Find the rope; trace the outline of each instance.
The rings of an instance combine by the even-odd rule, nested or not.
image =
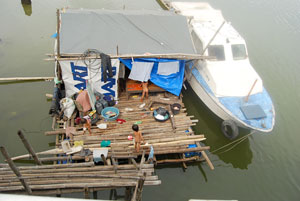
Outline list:
[[[210,153],[214,153],[218,152],[218,151],[223,149],[231,145],[233,146],[217,154],[222,154],[231,150],[241,143],[247,139],[249,139],[247,138],[256,132],[254,130],[252,131],[248,134],[244,136],[229,143],[221,147],[210,152]]]

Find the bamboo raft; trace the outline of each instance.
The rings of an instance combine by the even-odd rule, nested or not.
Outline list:
[[[44,132],[48,136],[56,135],[56,144],[54,149],[36,153],[30,145],[21,131],[18,134],[30,154],[10,158],[3,147],[1,150],[9,165],[3,164],[0,165],[0,192],[10,193],[42,195],[60,195],[65,193],[84,192],[85,197],[89,198],[89,193],[93,193],[94,199],[97,194],[97,191],[111,189],[111,195],[116,194],[115,188],[126,188],[126,200],[141,200],[143,185],[159,185],[161,182],[154,173],[154,166],[159,164],[168,163],[182,163],[183,167],[187,168],[186,162],[197,161],[206,161],[211,169],[215,169],[204,151],[209,150],[209,146],[201,146],[199,143],[205,140],[204,135],[197,135],[191,128],[199,121],[188,115],[181,98],[168,94],[166,98],[166,93],[157,93],[153,96],[150,96],[145,105],[141,107],[142,103],[138,95],[132,96],[128,101],[126,93],[122,93],[116,106],[120,112],[119,118],[127,121],[121,124],[115,121],[109,121],[101,120],[96,124],[103,123],[107,123],[107,129],[100,129],[92,125],[91,134],[83,129],[83,125],[75,125],[74,120],[75,115],[66,121],[53,119],[57,126],[55,130]],[[66,155],[63,150],[61,144],[66,138],[66,129],[64,127],[73,126],[77,130],[73,132],[69,140],[71,147],[79,141],[83,141],[83,149],[88,149],[92,152],[96,149],[100,148],[103,140],[111,142],[109,146],[105,147],[108,151],[107,157],[101,156],[103,162],[99,165],[95,165],[92,154],[86,157],[76,153]],[[129,140],[128,136],[133,134],[132,125],[138,122],[140,130],[146,143],[141,145],[140,151],[136,153],[133,140]],[[153,117],[152,110],[159,107],[164,107],[168,109],[171,114],[171,118],[164,122],[158,122]],[[33,160],[38,166],[26,166],[16,167],[13,161],[23,159]],[[179,114],[174,115],[170,107],[171,103],[177,103],[181,105],[181,109]],[[147,160],[151,145],[154,150],[153,160]],[[190,156],[186,158],[185,153],[202,153]],[[53,162],[53,165],[42,165],[46,162]],[[198,145],[192,148],[188,148],[190,144]]]
[[[115,121],[112,122],[101,120],[97,123],[107,123],[107,129],[100,129],[93,125],[91,131],[91,135],[86,131],[84,131],[82,126],[75,126],[76,130],[73,134],[69,141],[72,146],[77,141],[83,141],[83,148],[93,150],[101,147],[100,144],[103,140],[112,142],[108,148],[108,163],[120,159],[126,159],[130,162],[132,158],[137,158],[142,155],[144,150],[147,156],[150,151],[150,145],[154,150],[155,163],[166,163],[183,162],[199,160],[206,160],[212,170],[214,168],[204,151],[210,148],[207,146],[201,147],[200,142],[205,140],[204,135],[195,135],[191,128],[199,121],[187,115],[183,102],[175,96],[169,94],[167,99],[163,93],[159,93],[155,96],[151,96],[143,108],[140,108],[141,103],[139,97],[134,96],[127,100],[126,94],[122,93],[116,106],[120,111],[119,118],[127,121],[121,124]],[[66,130],[62,126],[74,126],[74,119],[69,119],[66,125],[59,121],[59,128],[53,131],[49,131],[44,134],[49,135],[56,135],[56,148],[50,152],[40,153],[40,157],[42,161],[56,161],[69,159],[69,156],[61,156],[63,153],[61,146],[61,142],[66,138],[65,134]],[[170,103],[179,103],[182,107],[181,112],[175,116],[171,114],[171,118],[165,122],[159,122],[154,119],[151,110],[152,108],[165,107],[168,109]],[[133,134],[132,124],[139,122],[139,126],[146,144],[142,144],[139,152],[135,152],[133,140],[128,140],[128,136]],[[172,159],[156,160],[156,156],[172,154],[178,157]],[[197,156],[189,158],[185,158],[184,153],[189,153],[191,152],[201,152],[203,156]],[[77,153],[72,156],[72,160],[83,160],[85,156],[81,156]],[[60,154],[60,156],[43,157],[49,153]],[[189,144],[197,144],[196,148],[189,148]],[[130,111],[126,110],[130,107]],[[13,158],[14,160],[21,158]],[[92,160],[91,155],[89,160]]]

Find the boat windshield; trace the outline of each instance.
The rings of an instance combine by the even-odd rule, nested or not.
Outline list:
[[[244,44],[235,44],[231,45],[231,46],[233,58],[235,60],[240,60],[245,59],[247,58],[246,49]]]
[[[211,45],[209,46],[208,47],[208,55],[216,58],[213,59],[213,60],[222,61],[226,60],[225,59],[224,46],[222,45]]]

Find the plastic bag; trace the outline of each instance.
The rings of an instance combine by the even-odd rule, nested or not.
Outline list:
[[[69,118],[71,118],[72,115],[75,109],[75,105],[73,100],[70,98],[63,98],[60,102],[60,106],[64,112],[64,115]]]

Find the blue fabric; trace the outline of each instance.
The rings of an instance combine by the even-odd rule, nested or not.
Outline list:
[[[51,35],[51,38],[57,38],[57,33],[53,33],[55,34]]]
[[[154,155],[154,150],[152,145],[151,144],[150,150],[149,157],[148,155],[148,160],[153,159]]]
[[[185,60],[167,59],[146,58],[137,58],[139,59],[134,59],[135,62],[154,62],[154,65],[151,72],[150,81],[156,85],[177,96],[179,96],[182,88],[182,85],[184,76],[184,72]],[[179,61],[179,72],[168,75],[161,75],[157,74],[159,61],[160,62],[172,62],[175,61]],[[125,64],[125,66],[131,69],[132,65],[132,59],[123,59],[119,58],[119,60]]]
[[[199,156],[200,157],[201,156],[201,152],[187,152],[189,153],[184,153],[185,155],[185,157],[190,158],[188,157]],[[190,144],[189,143],[188,148],[197,148],[197,145],[195,144]]]

